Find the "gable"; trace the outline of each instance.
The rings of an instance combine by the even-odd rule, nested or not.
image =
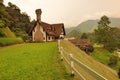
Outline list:
[[[38,24],[42,26],[44,31],[49,35],[53,36],[57,36],[61,35],[62,32],[64,36],[65,34],[64,24],[60,23],[62,24],[51,24],[51,25],[47,23],[43,22],[42,22]],[[32,31],[33,31],[38,22],[36,21],[34,26],[32,27],[31,28],[29,32],[29,35],[32,35]]]

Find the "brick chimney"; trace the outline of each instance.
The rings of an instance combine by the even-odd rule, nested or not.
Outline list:
[[[41,9],[36,9],[36,14],[37,22],[41,22],[41,16],[42,12]]]

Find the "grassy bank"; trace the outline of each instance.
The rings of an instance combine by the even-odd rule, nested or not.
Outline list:
[[[74,57],[78,59],[80,61],[94,70],[109,80],[119,80],[117,75],[114,70],[111,69],[105,65],[102,64],[98,62],[90,56],[86,54],[86,53],[82,51],[77,47],[73,45],[73,44],[68,41],[62,41],[61,44],[64,49],[69,53],[72,53]],[[81,68],[80,69],[77,67],[76,67],[85,78],[87,78],[87,80],[93,80],[89,74],[90,73],[86,72]]]
[[[92,52],[91,56],[98,61],[108,66],[109,66],[118,72],[118,71],[120,67],[120,59],[118,59],[118,63],[112,66],[108,65],[110,63],[109,59],[110,61],[110,58],[116,55],[117,57],[117,55],[116,51],[112,53],[105,49],[101,47],[95,47],[94,52]]]
[[[0,46],[5,46],[14,44],[21,43],[23,42],[22,38],[0,38]]]
[[[63,65],[60,60],[60,57],[58,52],[57,43],[55,42],[51,42],[53,43],[30,43],[17,46],[13,46],[5,48],[0,48],[0,80],[71,80],[69,75],[66,71],[65,67]]]

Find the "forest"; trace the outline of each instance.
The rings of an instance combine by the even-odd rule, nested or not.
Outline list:
[[[9,1],[8,6],[6,6],[2,3],[5,1],[1,0],[0,1],[0,43],[1,47],[3,45],[8,45],[8,43],[11,44],[18,42],[22,42],[27,40],[29,38],[28,35],[29,30],[32,25],[33,27],[33,25],[35,21],[36,20],[31,21],[30,16],[27,16],[29,15],[25,12],[21,12],[20,8],[14,4],[10,2]],[[9,38],[9,41],[12,41],[12,43],[9,43],[7,39]]]
[[[27,36],[27,34],[30,28],[34,22],[36,20],[31,21],[30,18],[26,12],[21,12],[20,8],[14,4],[10,2],[9,1],[8,6],[6,6],[3,4],[3,0],[1,0],[0,3],[0,37],[7,37],[7,36],[3,30],[2,32],[3,28],[4,28],[8,27],[11,31],[15,33],[15,36],[25,38],[23,37]]]

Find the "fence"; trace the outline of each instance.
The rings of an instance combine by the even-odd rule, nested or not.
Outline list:
[[[74,64],[78,65],[78,67],[80,67],[86,71],[88,73],[90,73],[88,74],[95,78],[95,80],[107,80],[107,79],[92,69],[86,65],[81,62],[77,59],[71,54],[64,50],[62,46],[60,45],[60,41],[59,39],[58,44],[59,51],[61,54],[61,60],[65,60],[71,68],[71,73],[73,76],[76,72],[79,76],[80,78],[80,80],[87,80],[86,77],[88,76],[83,76],[74,66]]]

